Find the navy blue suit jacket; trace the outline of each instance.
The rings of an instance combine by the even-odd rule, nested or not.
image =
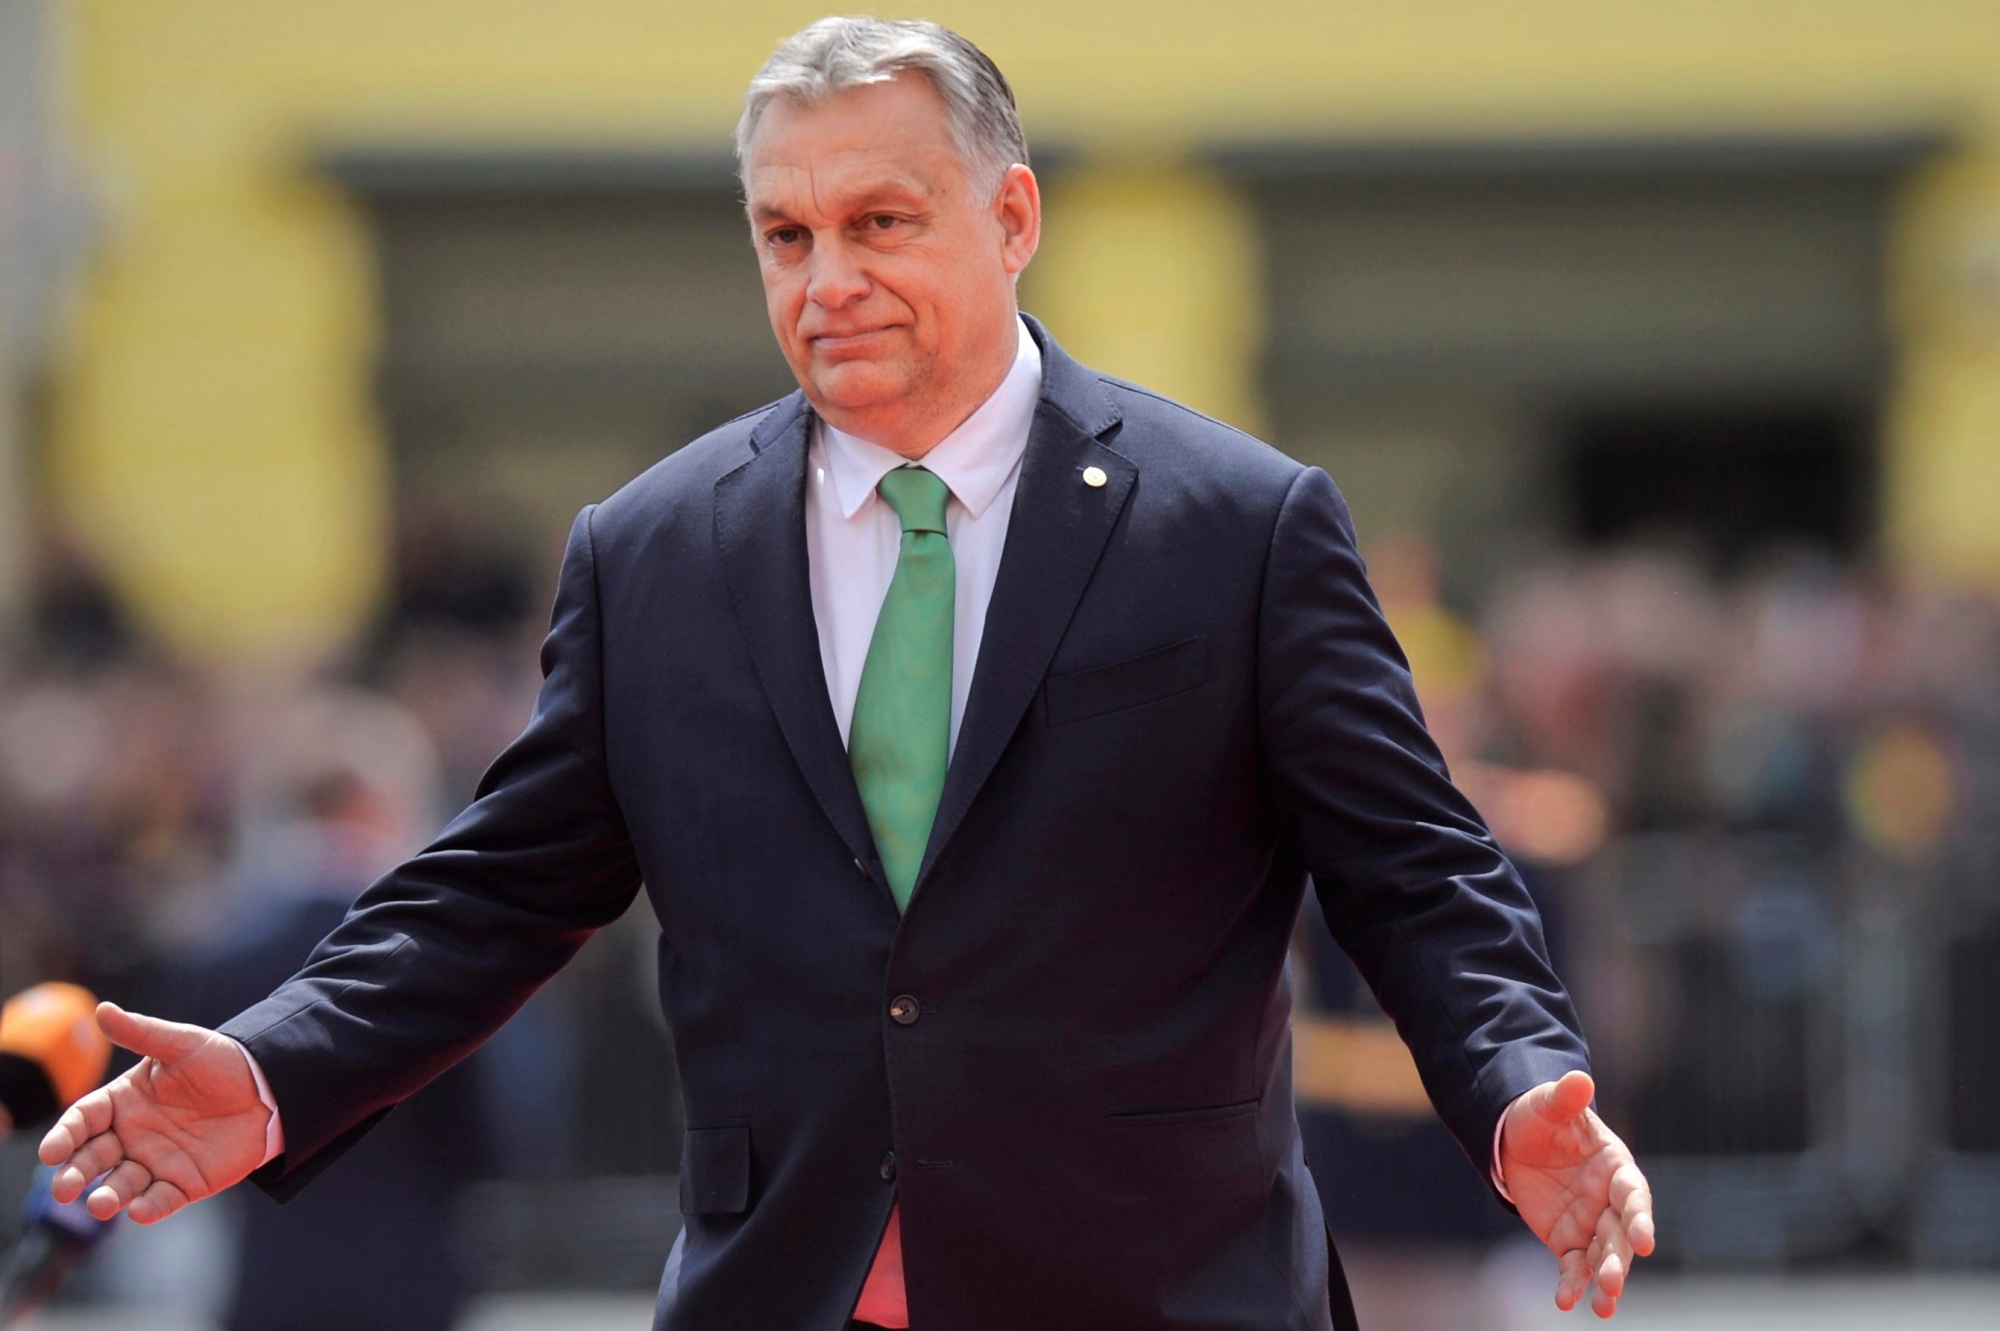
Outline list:
[[[643,886],[661,922],[660,983],[685,1097],[684,1241],[664,1281],[657,1326],[675,1331],[835,1331],[852,1307],[894,1200],[901,1199],[910,1316],[919,1330],[1016,1331],[1023,1327],[1309,1330],[1351,1320],[1302,1155],[1290,1091],[1286,950],[1310,873],[1332,930],[1399,1026],[1443,1120],[1484,1171],[1498,1117],[1515,1095],[1587,1062],[1573,1010],[1548,963],[1534,906],[1427,737],[1403,658],[1368,589],[1346,508],[1329,478],[1224,425],[1076,363],[1035,324],[1045,376],[969,701],[912,903],[900,916],[889,894],[827,696],[810,602],[802,505],[811,409],[798,394],[706,434],[578,518],[567,547],[534,717],[436,843],[370,888],[295,979],[224,1027],[262,1062],[284,1117],[288,1150],[259,1181],[293,1191],[395,1103],[471,1051]]]

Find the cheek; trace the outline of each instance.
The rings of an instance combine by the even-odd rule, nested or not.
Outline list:
[[[968,324],[971,305],[976,293],[970,284],[945,278],[941,278],[923,292],[922,308],[923,312],[924,342],[930,349],[948,351],[956,349]]]
[[[781,341],[789,341],[794,335],[798,315],[803,305],[804,283],[791,268],[778,266],[767,261],[760,266],[768,315]]]

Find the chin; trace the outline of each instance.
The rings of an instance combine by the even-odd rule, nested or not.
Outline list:
[[[822,368],[812,377],[814,393],[826,406],[841,410],[858,411],[894,400],[905,392],[905,376],[890,367],[866,362],[847,362]]]

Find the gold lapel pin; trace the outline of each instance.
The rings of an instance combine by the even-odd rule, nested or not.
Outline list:
[[[1107,472],[1096,466],[1089,466],[1082,471],[1082,480],[1088,486],[1094,488],[1102,488],[1108,480]]]

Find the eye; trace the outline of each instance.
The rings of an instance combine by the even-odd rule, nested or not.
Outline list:
[[[766,243],[773,248],[779,248],[797,243],[803,237],[803,228],[786,226],[775,228],[766,233]]]
[[[875,214],[869,216],[863,224],[868,230],[880,233],[885,233],[892,230],[901,224],[902,218],[892,214]]]

